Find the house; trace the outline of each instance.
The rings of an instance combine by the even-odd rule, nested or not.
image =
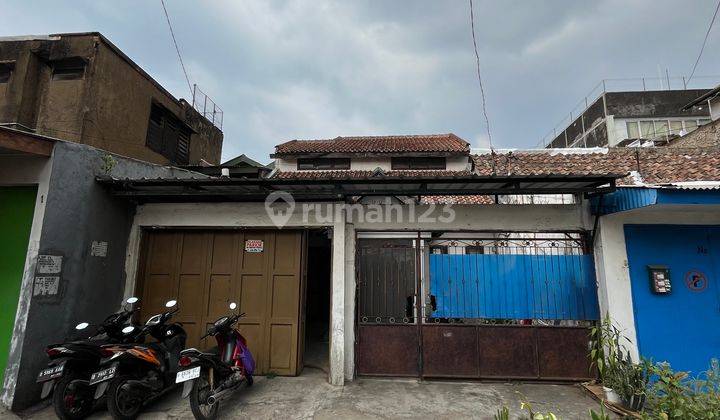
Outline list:
[[[3,384],[2,403],[17,410],[38,402],[36,378],[38,371],[48,362],[43,346],[65,339],[79,321],[99,322],[123,302],[125,279],[125,253],[135,210],[133,203],[112,195],[94,181],[96,177],[110,172],[117,175],[139,177],[208,178],[202,174],[125,157],[86,145],[0,126],[0,215],[0,229],[4,238],[0,260],[1,293],[4,305],[0,328],[5,332],[0,342],[0,361]]]
[[[556,127],[543,141],[542,147],[551,148],[603,147],[629,146],[634,147],[652,144],[662,145],[676,137],[689,133],[701,126],[710,122],[710,109],[706,106],[684,107],[691,101],[707,93],[709,89],[678,89],[646,90],[646,79],[626,79],[621,86],[625,89],[631,85],[637,85],[638,90],[614,90],[610,81],[603,81],[593,92],[599,90],[599,94],[588,96],[582,104],[565,121],[566,125]]]
[[[268,178],[146,179],[109,175],[97,179],[111,194],[139,203],[128,242],[125,293],[139,295],[144,302],[143,317],[157,310],[165,299],[178,296],[188,310],[181,317],[189,333],[189,345],[198,345],[205,325],[224,313],[224,302],[236,300],[247,315],[238,323],[257,359],[258,372],[298,375],[308,359],[327,365],[330,383],[340,385],[358,375],[554,380],[573,380],[592,377],[586,356],[588,328],[600,317],[590,237],[593,225],[583,193],[613,192],[615,181],[628,173],[616,173],[613,165],[564,167],[561,160],[543,170],[513,168],[514,155],[471,155],[468,143],[452,134],[434,135],[349,137],[321,140],[294,140],[275,147],[275,170]],[[572,194],[578,199],[566,204],[476,205],[482,198],[517,194]],[[471,195],[467,204],[437,204],[427,197],[447,199]],[[548,162],[549,151],[537,156],[537,163]],[[547,284],[546,277],[555,275],[558,282]],[[456,282],[456,275],[465,276],[465,282]]]
[[[99,32],[89,32],[0,38],[0,125],[85,144],[121,155],[159,164],[193,165],[203,161],[217,165],[220,160],[222,144],[221,118],[216,118],[216,110],[196,109],[184,99],[177,99]]]
[[[226,176],[236,178],[248,177],[253,178],[261,178],[267,176],[273,169],[272,165],[264,165],[250,158],[244,154],[242,154],[219,165],[211,165],[204,161],[199,165],[186,165],[181,167],[189,170],[215,176],[223,176],[223,170],[228,171]]]
[[[53,163],[48,181],[25,180],[41,190],[34,204],[45,211],[39,242],[33,221],[25,266],[3,401],[17,409],[37,401],[39,391],[33,376],[43,364],[42,345],[60,340],[77,321],[101,316],[98,301],[106,310],[132,294],[140,297],[143,320],[162,309],[164,300],[178,298],[181,310],[177,316],[188,333],[188,346],[201,346],[205,326],[226,313],[227,302],[237,302],[245,315],[238,324],[256,358],[258,372],[298,376],[307,364],[327,369],[329,382],[337,386],[362,375],[473,379],[579,381],[593,378],[587,355],[588,333],[604,313],[608,313],[631,337],[635,359],[641,354],[665,356],[674,364],[678,353],[660,353],[646,331],[679,343],[678,331],[694,321],[711,341],[720,338],[708,326],[715,318],[704,312],[697,318],[671,316],[674,309],[688,310],[689,297],[677,293],[659,303],[634,293],[646,293],[651,267],[664,266],[675,291],[685,283],[700,289],[703,305],[715,297],[710,271],[720,255],[710,239],[696,244],[699,231],[713,232],[720,223],[711,188],[720,177],[718,150],[651,148],[501,150],[473,153],[466,142],[453,134],[353,137],[318,140],[292,140],[274,148],[274,171],[266,177],[208,175],[113,157],[89,147],[12,131],[53,145],[52,160],[76,167],[72,179]],[[57,282],[38,279],[38,268],[61,256],[62,271]],[[687,245],[698,254],[697,259],[665,259],[666,254]],[[572,200],[500,200],[511,197],[571,196]],[[651,192],[641,200],[620,200],[628,189]],[[646,313],[674,327],[658,332],[657,324],[647,324]],[[668,202],[665,191],[682,194],[682,202]],[[64,315],[63,305],[73,301],[73,320]],[[624,233],[641,225],[637,243]],[[81,205],[74,195],[97,201],[95,205]],[[33,166],[24,162],[16,164],[28,171]],[[71,149],[83,163],[69,158]],[[657,240],[666,231],[670,240]]]

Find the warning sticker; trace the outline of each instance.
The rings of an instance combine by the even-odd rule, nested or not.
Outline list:
[[[252,253],[259,253],[263,252],[264,248],[264,241],[262,240],[246,240],[245,243],[245,252]]]

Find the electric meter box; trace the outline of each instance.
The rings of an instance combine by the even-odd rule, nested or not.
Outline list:
[[[655,294],[661,295],[670,294],[671,292],[671,282],[668,267],[663,265],[648,265],[647,268],[648,268],[651,291]]]

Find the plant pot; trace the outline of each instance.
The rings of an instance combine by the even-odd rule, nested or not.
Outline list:
[[[610,388],[603,386],[603,389],[605,393],[606,400],[609,402],[616,404],[622,404],[622,400],[618,394],[611,388]]]
[[[637,412],[642,411],[645,403],[646,397],[645,395],[632,395],[628,401],[623,401],[623,405],[628,408],[632,410]]]

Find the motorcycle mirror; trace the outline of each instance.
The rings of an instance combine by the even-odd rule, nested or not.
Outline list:
[[[121,330],[123,334],[128,334],[134,331],[135,329],[135,327],[133,326],[126,326]]]
[[[174,307],[177,303],[177,301],[175,300],[170,300],[166,302],[165,306],[168,308]]]
[[[75,327],[76,330],[81,330],[86,329],[89,325],[89,323],[85,322],[84,322],[77,324]]]
[[[133,297],[128,298],[126,301],[126,303],[130,304],[134,304],[134,303],[138,302],[139,299],[138,298],[133,296]]]
[[[229,304],[229,308],[232,310],[235,310],[237,308],[237,304],[234,302],[233,302]]]

